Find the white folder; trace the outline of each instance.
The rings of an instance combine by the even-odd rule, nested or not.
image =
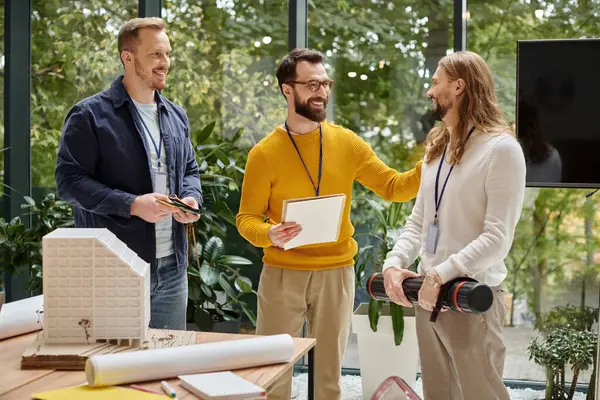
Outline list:
[[[302,228],[301,233],[283,246],[285,250],[307,245],[334,242],[338,239],[346,197],[345,193],[333,195],[304,198],[286,200],[283,204],[282,217],[283,222],[297,222]]]

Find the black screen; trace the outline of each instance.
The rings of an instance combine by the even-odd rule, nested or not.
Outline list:
[[[516,122],[517,136],[524,151],[527,164],[527,186],[536,187],[600,187],[600,103],[597,98],[600,93],[600,40],[582,39],[561,40],[518,41],[517,53],[517,112]]]

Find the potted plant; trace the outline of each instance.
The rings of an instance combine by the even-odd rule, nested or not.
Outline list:
[[[187,315],[188,329],[198,329],[204,331],[239,333],[241,326],[241,311],[245,314],[254,326],[256,323],[256,318],[254,313],[243,299],[246,294],[257,295],[253,289],[251,280],[240,273],[239,267],[253,264],[249,260],[238,256],[224,254],[224,243],[219,237],[212,237],[203,245],[197,242],[190,247],[190,254],[192,259],[188,267],[188,310]]]
[[[369,398],[383,381],[390,376],[399,376],[412,386],[416,379],[419,358],[414,308],[406,308],[391,302],[387,302],[370,299],[368,303],[361,303],[352,315],[352,329],[357,335],[361,375],[364,398]],[[373,272],[380,272],[386,255],[393,247],[402,223],[407,216],[402,207],[403,203],[393,203],[386,209],[374,200],[366,200],[376,215],[377,226],[375,232],[367,234],[376,242],[362,247],[357,254],[355,264],[358,286],[362,285],[369,265],[373,265]]]
[[[199,329],[205,331],[214,331],[235,333],[240,331],[242,312],[254,326],[257,318],[246,302],[247,297],[256,295],[251,280],[240,272],[240,267],[248,267],[253,263],[244,257],[226,254],[224,240],[227,234],[227,223],[235,227],[235,216],[227,202],[231,192],[238,190],[244,171],[238,164],[245,161],[246,153],[237,145],[242,133],[241,128],[229,138],[214,134],[216,123],[212,122],[191,137],[195,148],[199,167],[204,203],[202,218],[192,225],[188,225],[188,246],[190,259],[188,269],[188,329]]]
[[[592,366],[594,370],[590,380],[586,398],[590,400],[594,399],[595,389],[595,380],[597,340],[597,333],[592,331],[593,324],[598,321],[598,309],[588,307],[582,308],[569,305],[554,308],[549,312],[540,316],[535,324],[535,328],[541,333],[540,337],[535,338],[528,348],[530,358],[537,364],[546,368],[546,383],[545,400],[573,399],[575,392],[580,372]],[[565,373],[568,367],[572,370],[572,378],[569,383],[565,381]]]

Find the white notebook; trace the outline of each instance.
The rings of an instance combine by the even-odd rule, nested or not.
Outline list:
[[[285,222],[295,222],[301,225],[302,229],[301,233],[284,245],[284,250],[306,245],[333,242],[337,241],[341,224],[341,220],[346,198],[346,194],[338,194],[334,195],[305,198],[288,200],[283,202],[282,219]]]
[[[266,399],[266,391],[262,388],[230,371],[207,373],[177,376],[181,381],[181,386],[204,400],[236,400],[241,399],[245,400],[252,399]]]

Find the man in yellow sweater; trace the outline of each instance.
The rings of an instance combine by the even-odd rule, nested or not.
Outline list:
[[[421,161],[411,171],[399,173],[384,164],[365,141],[351,131],[325,121],[327,103],[333,81],[328,78],[321,53],[306,49],[296,49],[283,58],[277,72],[279,86],[287,101],[288,111],[287,120],[251,149],[247,161],[237,222],[237,228],[243,237],[255,246],[264,248],[264,266],[259,280],[257,334],[266,335],[287,333],[295,337],[301,336],[303,325],[307,321],[308,335],[317,339],[315,354],[316,400],[335,400],[341,398],[339,383],[343,358],[348,338],[355,291],[355,278],[353,258],[357,251],[357,244],[353,237],[354,230],[350,218],[352,186],[355,180],[387,200],[403,202],[415,198],[420,185]],[[336,243],[310,245],[284,250],[283,245],[301,232],[302,227],[293,222],[281,223],[283,200],[344,193],[346,197],[339,237]],[[292,374],[290,370],[269,393],[269,400],[286,400],[290,398]]]

